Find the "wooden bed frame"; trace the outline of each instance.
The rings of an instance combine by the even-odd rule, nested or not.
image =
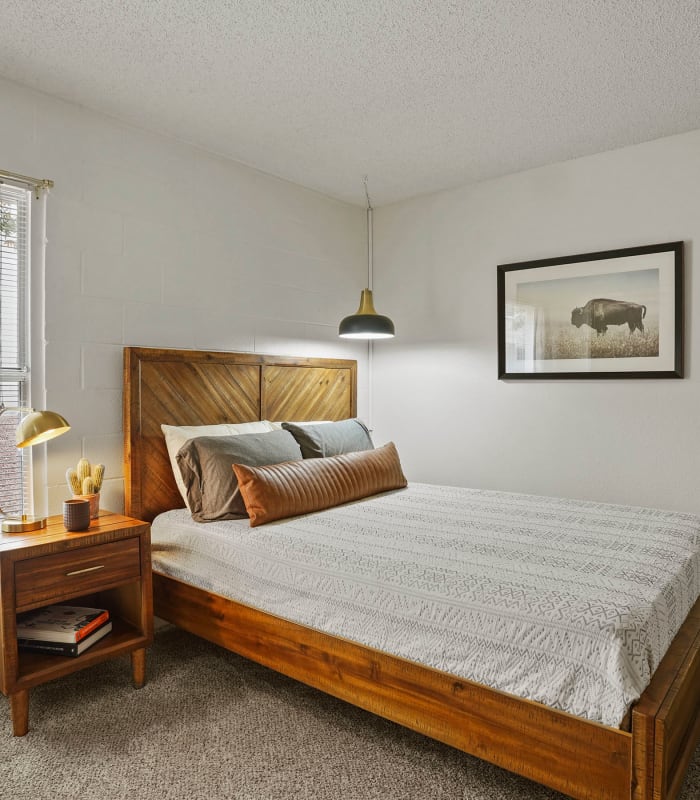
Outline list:
[[[630,732],[600,725],[271,615],[165,576],[154,573],[154,599],[156,615],[239,654],[367,710],[581,800],[672,800],[677,796],[700,734],[700,600],[696,603],[642,697],[632,710]],[[342,419],[356,415],[356,362],[344,360],[277,357],[254,354],[126,348],[124,363],[124,413],[126,513],[149,522],[162,511],[183,506],[172,475],[160,424],[191,425],[271,419]]]

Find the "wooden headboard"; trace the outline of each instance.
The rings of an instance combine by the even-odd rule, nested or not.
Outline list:
[[[358,365],[352,360],[283,357],[255,354],[126,347],[124,351],[124,385],[123,390],[125,479],[125,509],[127,514],[150,522],[159,512],[184,506],[174,481],[160,424],[195,425],[245,422],[264,419],[275,420],[338,420],[357,416],[356,378]]]

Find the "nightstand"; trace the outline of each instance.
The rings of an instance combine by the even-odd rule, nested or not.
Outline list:
[[[138,688],[145,683],[145,653],[153,638],[153,610],[150,553],[150,527],[148,523],[108,512],[102,512],[85,532],[67,532],[60,516],[49,518],[47,528],[37,533],[0,534],[0,690],[9,697],[14,736],[24,736],[28,730],[28,693],[30,688],[113,657],[130,653],[134,686]],[[16,613],[56,603],[108,608],[114,626],[110,633],[76,658],[49,654],[18,651],[16,635]]]

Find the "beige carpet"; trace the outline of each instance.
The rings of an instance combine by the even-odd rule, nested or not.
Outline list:
[[[139,692],[131,688],[127,659],[110,662],[34,690],[30,703],[30,734],[22,739],[11,738],[7,701],[0,719],[0,797],[5,800],[144,800],[151,798],[170,800],[280,800],[293,797],[302,800],[366,800],[382,798],[417,800],[555,800],[563,796],[347,705],[172,628],[160,630],[149,656],[149,683]],[[698,749],[683,791],[682,800],[700,798],[700,753]]]

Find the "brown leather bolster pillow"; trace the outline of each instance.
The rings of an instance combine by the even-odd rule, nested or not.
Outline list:
[[[232,464],[252,527],[276,520],[320,510],[393,489],[404,488],[407,484],[395,445],[390,443],[377,449],[350,453],[330,457],[288,462],[258,467]]]

